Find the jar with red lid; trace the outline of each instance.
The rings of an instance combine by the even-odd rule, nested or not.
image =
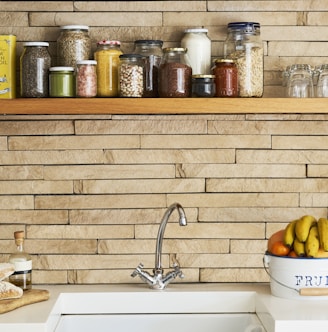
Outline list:
[[[225,59],[215,59],[215,66],[213,69],[213,74],[215,75],[216,91],[216,97],[238,97],[238,70],[235,62],[231,59],[223,58]]]

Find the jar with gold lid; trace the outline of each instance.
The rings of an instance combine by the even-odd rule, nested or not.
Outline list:
[[[231,59],[223,58],[225,59],[216,59],[214,69],[213,67],[213,72],[215,76],[216,92],[216,97],[238,97],[238,71],[235,62]]]
[[[197,75],[192,75],[192,97],[203,97],[207,98],[215,96],[216,87],[215,82],[215,75],[209,75],[195,74]]]

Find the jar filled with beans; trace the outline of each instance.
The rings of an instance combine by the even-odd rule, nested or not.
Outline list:
[[[97,76],[96,69],[97,61],[93,60],[82,60],[77,62],[76,67],[76,97],[96,97],[97,93]]]
[[[164,55],[159,70],[159,97],[178,98],[187,97],[191,97],[192,87],[192,69],[187,54],[187,48],[163,48]]]
[[[61,31],[57,41],[57,66],[71,66],[75,67],[77,61],[83,60],[87,60],[91,59],[91,39],[88,33],[90,27],[83,25],[67,25],[59,27]]]
[[[137,54],[123,54],[119,56],[120,60],[119,71],[119,91],[120,89],[119,96],[122,97],[143,97],[144,85],[143,81],[144,79],[144,64],[141,55]]]

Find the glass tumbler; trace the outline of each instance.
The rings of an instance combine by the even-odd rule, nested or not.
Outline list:
[[[328,97],[328,64],[325,64],[320,67],[318,79],[316,89],[316,96],[319,97]]]
[[[313,71],[309,65],[305,64],[296,64],[291,66],[287,84],[287,97],[305,98],[310,97],[314,97],[313,73]]]

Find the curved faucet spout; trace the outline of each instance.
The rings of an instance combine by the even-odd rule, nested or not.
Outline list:
[[[187,225],[187,221],[185,213],[183,207],[178,203],[174,203],[169,206],[164,215],[161,222],[158,233],[157,238],[156,246],[155,267],[155,271],[160,272],[162,271],[161,259],[162,249],[163,238],[165,229],[168,221],[172,213],[176,208],[179,214],[179,222],[180,226],[185,226]]]

